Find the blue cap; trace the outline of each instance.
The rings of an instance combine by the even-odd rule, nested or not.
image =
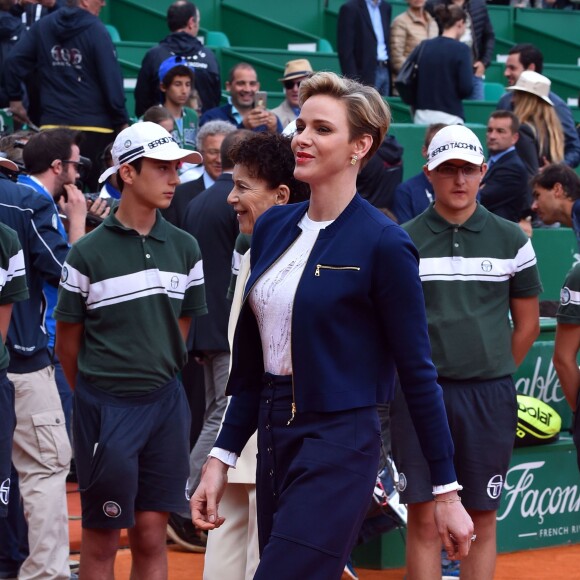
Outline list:
[[[167,73],[173,68],[177,66],[185,66],[191,71],[192,75],[194,74],[186,58],[176,55],[172,55],[163,61],[159,67],[158,71],[159,81],[162,82]]]

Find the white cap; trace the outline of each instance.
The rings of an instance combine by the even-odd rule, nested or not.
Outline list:
[[[462,160],[467,161],[475,165],[482,165],[485,159],[483,148],[477,136],[469,129],[462,125],[448,125],[436,133],[429,145],[427,166],[429,170],[433,170],[442,163],[449,160]]]
[[[200,153],[180,148],[169,132],[160,125],[147,121],[136,123],[120,132],[114,142],[112,149],[112,159],[114,165],[101,174],[99,178],[100,183],[104,182],[109,176],[117,172],[121,165],[135,160],[142,157],[159,160],[168,161],[182,160],[194,164],[202,163],[203,159]]]
[[[18,172],[19,170],[18,166],[15,163],[8,159],[3,157],[0,157],[0,166],[10,170],[14,172]]]
[[[506,88],[506,90],[513,91],[521,91],[533,94],[540,98],[549,104],[553,106],[553,103],[549,96],[551,85],[551,81],[543,75],[531,70],[526,70],[521,73],[515,85]]]

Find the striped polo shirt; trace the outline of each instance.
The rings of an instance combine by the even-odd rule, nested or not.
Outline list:
[[[0,306],[11,304],[15,302],[28,299],[29,296],[27,286],[25,272],[25,262],[23,252],[16,233],[10,228],[0,222]],[[0,370],[4,370],[8,367],[9,359],[9,355],[4,343],[6,338],[3,335],[0,339]]]
[[[200,247],[192,236],[170,224],[157,211],[157,219],[150,233],[144,236],[120,223],[114,213],[108,216],[102,225],[73,245],[63,268],[57,306],[53,314],[57,320],[70,323],[84,323],[85,332],[78,360],[79,372],[96,387],[118,395],[138,394],[153,390],[171,380],[186,362],[187,350],[179,329],[178,318],[207,314]]]
[[[535,254],[531,242],[518,226],[491,213],[478,204],[475,213],[462,225],[449,223],[439,215],[431,204],[425,212],[403,226],[410,235],[420,254],[420,274],[424,292],[433,360],[440,377],[457,380],[488,380],[512,374],[516,369],[511,350],[511,327],[509,317],[509,299],[538,296],[542,290]]]
[[[558,323],[580,325],[580,264],[575,264],[567,275],[563,286],[560,293],[560,303],[556,315]]]

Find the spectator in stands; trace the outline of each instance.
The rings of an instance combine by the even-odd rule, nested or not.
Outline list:
[[[11,8],[14,4],[14,0],[0,0],[0,108],[7,108],[9,105],[9,100],[4,87],[3,73],[5,60],[13,47],[24,32],[25,28],[21,20],[11,13]]]
[[[461,577],[466,579],[493,580],[496,556],[496,512],[499,507],[502,487],[510,463],[517,420],[516,393],[512,376],[539,334],[539,295],[542,290],[534,252],[530,241],[516,225],[491,214],[475,200],[486,167],[482,147],[475,134],[464,126],[443,127],[431,140],[425,172],[435,191],[435,202],[422,214],[403,226],[417,248],[420,258],[419,270],[423,287],[433,359],[443,391],[446,410],[455,445],[454,463],[462,486],[461,499],[473,520],[476,535],[468,556],[461,561]],[[403,398],[399,395],[393,402],[391,420],[393,454],[399,474],[401,500],[408,504],[407,573],[410,579],[441,578],[441,541],[432,515],[439,499],[432,495],[428,467],[420,455],[418,442],[413,433]],[[498,482],[491,491],[489,481]]]
[[[200,121],[200,127],[209,121],[220,120],[230,122],[238,128],[243,128],[255,131],[282,132],[282,126],[277,116],[260,104],[255,102],[255,96],[260,87],[256,71],[249,63],[238,63],[231,69],[226,82],[226,90],[230,92],[229,102],[225,105],[211,109],[203,114]]]
[[[65,0],[20,0],[15,3],[11,0],[14,5],[11,12],[21,20],[28,30],[32,25],[43,17],[48,15],[65,5]]]
[[[17,232],[24,256],[29,299],[14,305],[6,342],[10,357],[8,377],[15,387],[16,399],[15,409],[17,422],[13,442],[12,461],[18,473],[19,485],[28,532],[29,554],[14,575],[23,578],[54,578],[65,579],[70,578],[68,514],[66,490],[66,478],[69,472],[71,451],[64,415],[55,379],[45,326],[46,300],[44,294],[44,282],[57,286],[69,247],[57,228],[59,217],[53,200],[27,186],[12,183],[3,173],[0,177],[0,221]],[[2,549],[4,558],[9,535],[17,530],[5,533],[2,528]]]
[[[543,74],[543,54],[537,47],[528,43],[514,45],[510,50],[505,66],[504,76],[507,80],[508,87],[515,85],[522,72],[528,70]],[[571,111],[564,100],[550,90],[547,96],[553,104],[564,133],[564,162],[574,168],[580,164],[580,140]],[[498,102],[497,109],[513,110],[513,93],[507,92]]]
[[[459,40],[469,46],[472,59],[473,75],[473,91],[468,98],[474,100],[484,100],[484,80],[485,70],[494,58],[495,36],[485,0],[427,0],[426,9],[434,13],[434,8],[442,2],[448,6],[455,5],[464,9],[467,14],[465,29]]]
[[[471,59],[469,48],[458,40],[465,32],[466,12],[458,6],[452,5],[438,5],[435,9],[436,18],[443,30],[441,36],[426,41],[418,62],[416,108],[414,115],[414,122],[420,124],[431,124],[436,123],[455,124],[464,122],[464,112],[462,101],[470,95],[473,89],[473,79]]]
[[[399,185],[395,191],[393,203],[393,212],[397,219],[400,225],[412,219],[424,211],[434,199],[434,195],[433,188],[424,171],[421,172]],[[428,149],[432,139],[436,133],[446,125],[441,123],[437,123],[428,126],[425,133],[425,139],[421,151],[423,158],[428,159]]]
[[[169,6],[167,13],[167,25],[171,33],[147,52],[142,62],[135,89],[135,113],[139,118],[150,107],[161,102],[161,95],[159,89],[159,68],[162,62],[172,55],[179,56],[185,59],[187,63],[195,72],[195,85],[201,100],[202,112],[218,106],[221,96],[221,84],[219,66],[216,58],[213,52],[202,44],[197,37],[200,23],[200,15],[196,5],[187,0],[178,0]]]
[[[284,85],[285,99],[279,106],[271,111],[279,118],[283,128],[296,119],[300,111],[299,100],[299,91],[300,83],[307,78],[313,71],[308,59],[297,59],[286,62],[283,78],[277,79]]]
[[[383,0],[347,0],[339,9],[337,32],[337,49],[342,73],[346,76],[376,88],[382,96],[390,95],[391,78],[390,73],[389,39],[391,15],[392,10],[390,4]]]
[[[178,186],[170,206],[162,211],[162,215],[171,223],[178,227],[182,227],[185,211],[190,201],[200,193],[214,184],[222,172],[221,157],[220,151],[223,140],[227,135],[236,130],[236,126],[226,121],[218,120],[208,122],[200,128],[197,137],[197,150],[202,154],[204,171],[202,175],[198,178]]]
[[[528,187],[528,173],[516,150],[516,145],[519,138],[519,121],[516,115],[509,111],[498,111],[492,113],[488,121],[486,136],[487,148],[489,156],[487,161],[488,167],[487,171],[482,179],[478,195],[480,203],[491,212],[513,222],[519,223],[521,219],[530,216],[531,200],[530,191]]]
[[[570,168],[563,164],[551,164],[542,170],[532,181],[533,200],[532,207],[544,224],[550,225],[559,223],[564,226],[573,227],[580,249],[580,177]]]
[[[175,124],[174,118],[167,108],[162,105],[155,105],[146,110],[141,120],[159,124],[170,133],[174,132]]]
[[[417,45],[424,40],[438,36],[438,26],[435,20],[424,8],[425,4],[425,0],[407,0],[408,8],[407,10],[393,19],[390,30],[390,61],[392,76],[396,77],[401,67],[408,56]]]
[[[234,247],[239,231],[236,213],[227,202],[227,198],[233,187],[233,162],[229,156],[229,149],[253,133],[249,130],[236,130],[224,138],[220,148],[222,172],[213,185],[192,200],[187,207],[181,228],[195,237],[200,246],[204,261],[204,275],[208,315],[192,322],[187,342],[188,350],[203,365],[205,392],[205,411],[202,429],[190,455],[190,475],[187,487],[190,495],[198,485],[202,468],[216,439],[226,406],[225,390],[228,376],[230,355],[227,334],[230,305],[227,295],[231,274],[231,264]],[[170,514],[168,525],[168,537],[188,550],[199,551],[200,533],[191,522],[191,514],[187,512],[181,514],[175,513]]]
[[[549,163],[558,163],[564,161],[564,136],[561,124],[554,108],[554,104],[549,97],[551,83],[547,77],[533,71],[523,71],[514,85],[506,89],[513,92],[513,110],[522,125],[526,126],[531,131],[536,147],[536,152],[538,159],[538,165],[542,167]]]
[[[183,59],[178,56],[171,56],[162,62],[159,68],[159,75],[160,89],[163,94],[163,100],[162,104],[172,115],[174,122],[174,129],[171,134],[181,148],[196,150],[196,138],[199,121],[196,111],[186,106],[189,100],[195,77],[192,69],[185,65]]]
[[[110,36],[98,16],[103,4],[89,0],[67,0],[67,6],[43,18],[17,43],[6,62],[5,81],[11,109],[16,119],[29,123],[27,112],[22,103],[22,81],[35,71],[39,77],[42,128],[53,128],[63,126],[82,131],[81,154],[92,161],[92,168],[86,180],[88,188],[96,192],[100,156],[116,130],[122,129],[128,123],[121,71]]]

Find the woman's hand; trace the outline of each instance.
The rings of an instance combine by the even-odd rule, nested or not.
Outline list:
[[[435,522],[449,559],[455,560],[463,558],[468,555],[471,543],[475,539],[473,522],[461,503],[456,492],[450,492],[447,494],[438,495],[435,501]]]
[[[227,474],[228,466],[218,459],[210,456],[202,468],[202,475],[200,483],[191,498],[190,503],[193,524],[199,528],[205,530],[211,530],[219,527],[224,523],[225,518],[219,516],[218,510],[220,500],[223,495],[227,481]]]

